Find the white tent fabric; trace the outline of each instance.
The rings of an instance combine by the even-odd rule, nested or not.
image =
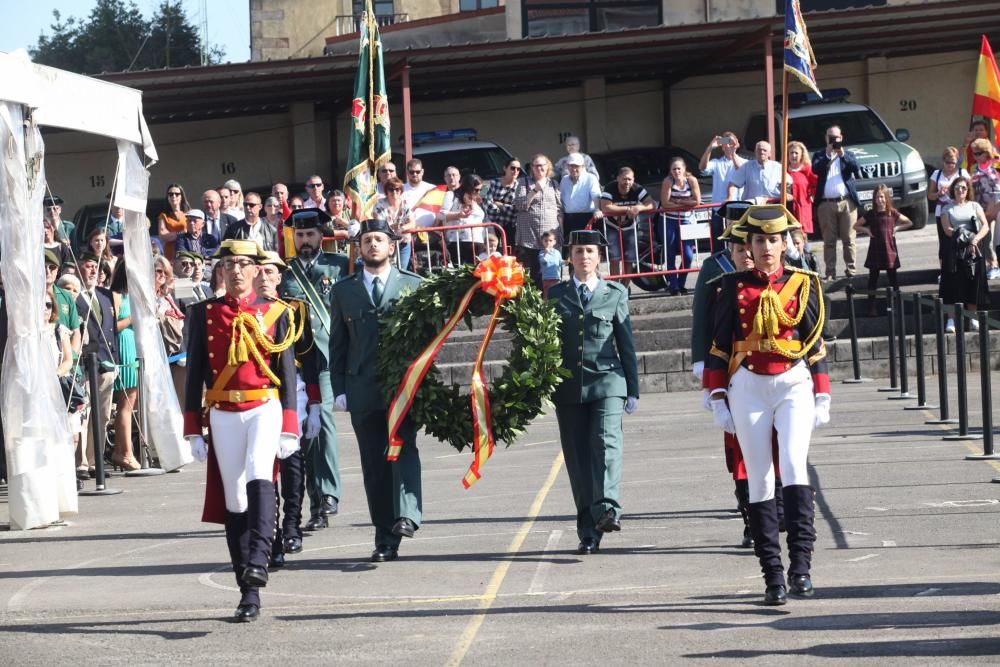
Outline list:
[[[45,283],[42,251],[43,233],[42,197],[45,190],[43,145],[37,125],[25,121],[22,104],[0,101],[0,144],[3,148],[0,187],[0,246],[3,250],[3,261],[0,265],[7,300],[8,334],[0,382],[0,413],[3,419],[8,468],[8,500],[11,529],[27,529],[57,521],[62,513],[77,512],[73,444],[62,394],[56,375],[56,363],[42,330]]]
[[[37,126],[46,125],[107,136],[118,141],[121,160],[115,203],[126,209],[124,239],[132,312],[139,353],[144,359],[143,377],[150,435],[163,468],[173,470],[193,460],[188,443],[182,438],[182,422],[154,312],[152,260],[145,211],[148,177],[142,154],[152,163],[158,158],[142,113],[141,92],[33,63],[22,50],[13,54],[0,53],[0,213],[0,248],[3,254],[2,271],[9,314],[8,339],[0,381],[0,399],[7,451],[11,528],[27,529],[56,521],[60,512],[77,511],[72,448],[62,395],[57,382],[53,357],[40,350],[44,283],[42,251],[42,197],[44,192],[43,145]],[[67,483],[73,486],[67,498]]]
[[[183,423],[155,313],[155,297],[151,280],[154,272],[145,209],[149,178],[136,144],[119,140],[119,157],[118,188],[114,202],[125,209],[124,243],[130,302],[138,353],[143,359],[143,388],[145,399],[147,434],[159,458],[160,466],[167,470],[176,469],[192,461],[190,446],[183,437]]]

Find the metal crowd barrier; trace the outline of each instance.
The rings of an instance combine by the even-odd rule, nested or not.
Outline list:
[[[446,231],[466,231],[479,228],[496,230],[499,243],[498,252],[506,255],[509,251],[505,231],[499,223],[486,221],[478,224],[464,224],[421,227],[416,230],[409,232],[412,236],[411,244],[413,248],[412,258],[415,264],[420,264],[420,270],[425,269],[430,272],[450,266],[455,266],[467,263],[477,263],[478,257],[466,258],[461,257],[462,248],[460,241],[455,243],[456,257],[451,256],[451,247],[452,242],[448,241]],[[424,245],[419,252],[425,257],[420,262],[416,261],[418,252],[416,247],[419,240],[419,235],[426,235],[426,241],[420,241]],[[434,252],[439,252],[441,256],[440,261],[434,262]],[[484,251],[487,246],[485,239],[482,244]],[[399,257],[398,251],[396,257],[398,263]],[[430,243],[433,238],[437,243]],[[488,236],[484,232],[484,239]]]
[[[927,425],[958,424],[958,430],[942,436],[944,440],[983,440],[983,453],[964,456],[968,460],[1000,460],[1000,454],[995,453],[992,411],[992,390],[990,356],[990,329],[1000,329],[1000,323],[990,318],[988,311],[969,313],[961,303],[953,305],[951,314],[955,324],[954,345],[956,360],[955,378],[958,419],[950,418],[949,410],[948,361],[945,322],[948,313],[941,299],[926,297],[917,292],[909,296],[915,327],[913,345],[916,364],[917,396],[910,396],[908,389],[908,368],[905,306],[907,299],[901,291],[888,288],[885,292],[887,304],[890,386],[877,390],[900,392],[889,399],[917,399],[917,404],[903,409],[939,409],[939,418],[926,420]],[[978,324],[979,371],[982,417],[982,434],[970,432],[968,402],[968,376],[969,365],[965,335],[967,319]],[[926,374],[923,333],[923,311],[926,306],[933,310],[939,406],[927,403]],[[849,327],[854,377],[843,382],[854,383],[866,381],[861,375],[857,325],[854,306],[854,296],[876,297],[878,292],[857,289],[847,285]],[[1000,476],[991,481],[1000,482]]]

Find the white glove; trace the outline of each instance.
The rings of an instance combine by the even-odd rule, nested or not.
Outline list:
[[[336,396],[334,401],[337,408],[341,411],[347,411],[347,398],[345,393],[340,395]]]
[[[711,399],[711,407],[715,423],[718,426],[726,432],[735,434],[735,428],[731,413],[724,398],[717,399]]]
[[[639,406],[639,399],[636,397],[629,396],[626,401],[624,409],[626,413],[630,415],[636,412]]]
[[[703,389],[702,393],[703,399],[703,408],[707,411],[712,412],[711,399],[711,392],[707,389]]]
[[[299,448],[299,438],[293,435],[284,433],[280,435],[279,444],[279,448],[277,456],[280,459],[285,459],[295,453]]]
[[[192,455],[198,462],[205,462],[208,457],[208,447],[204,437],[198,435],[193,436],[187,436],[187,439],[191,448]]]
[[[698,362],[694,362],[692,366],[692,373],[700,382],[703,378],[704,366],[703,360]]]
[[[321,426],[320,411],[322,406],[318,403],[308,405],[308,413],[305,422],[304,437],[307,439],[313,439],[319,436]]]
[[[817,394],[815,397],[815,406],[814,429],[827,424],[830,420],[830,414],[831,396],[828,394]]]

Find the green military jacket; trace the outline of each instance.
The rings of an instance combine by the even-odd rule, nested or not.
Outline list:
[[[317,352],[317,362],[325,369],[329,364],[330,334],[331,330],[330,311],[334,284],[348,275],[348,258],[341,254],[321,252],[307,271],[296,257],[288,260],[289,268],[283,275],[278,289],[279,297],[283,300],[296,300],[305,302],[310,310],[308,319],[312,341]]]
[[[715,291],[709,284],[721,275],[736,271],[729,249],[726,249],[712,255],[704,261],[700,269],[693,296],[693,319],[691,331],[691,363],[704,362],[710,344],[709,335],[713,325],[710,320],[711,306],[715,298]]]
[[[557,387],[552,397],[555,404],[581,403],[611,397],[639,396],[638,367],[629,313],[627,288],[617,283],[600,280],[587,304],[582,304],[575,282],[571,279],[549,288],[549,299],[563,320],[560,329],[563,354],[563,367],[573,374]]]
[[[391,311],[395,302],[402,296],[417,289],[421,281],[420,275],[392,267],[383,292],[381,304],[377,309],[373,304],[364,283],[364,271],[358,271],[335,285],[332,291],[330,352],[331,382],[334,396],[346,394],[348,410],[352,412],[363,412],[387,409],[388,402],[384,396],[376,367],[379,333],[379,320]]]

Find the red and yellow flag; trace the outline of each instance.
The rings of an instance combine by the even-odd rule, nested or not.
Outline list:
[[[1000,130],[1000,73],[991,47],[985,35],[981,39],[981,49],[979,60],[972,107],[972,117],[978,116],[991,121],[993,132],[993,138],[997,137]],[[963,166],[969,169],[975,165],[975,161],[971,155],[971,149],[967,149]]]
[[[429,211],[436,215],[440,210],[443,204],[446,195],[448,191],[447,185],[442,184],[432,189],[427,191],[414,207],[416,209],[421,209]]]

